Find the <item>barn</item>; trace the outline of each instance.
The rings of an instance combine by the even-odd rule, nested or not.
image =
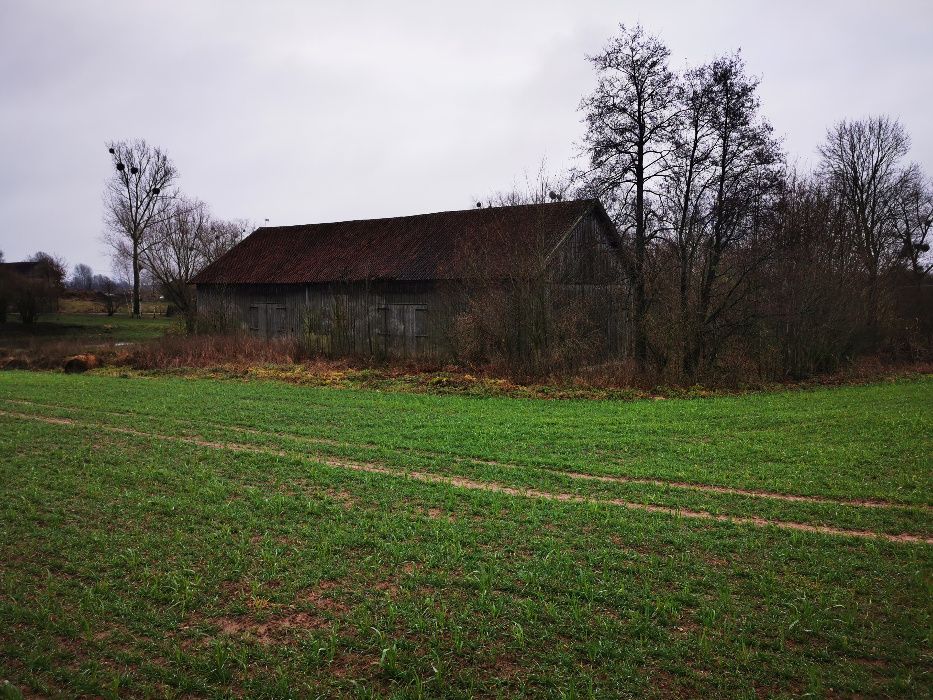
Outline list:
[[[478,208],[401,217],[289,226],[261,227],[194,277],[199,315],[268,339],[295,335],[323,354],[401,357],[444,356],[454,352],[454,325],[478,289],[509,289],[527,299],[534,289],[546,289],[547,305],[571,305],[581,309],[604,308],[595,324],[601,330],[606,351],[619,347],[623,323],[608,295],[619,292],[618,234],[598,199],[586,199],[525,205]]]

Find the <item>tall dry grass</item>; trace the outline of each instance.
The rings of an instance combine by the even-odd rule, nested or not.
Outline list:
[[[295,364],[309,359],[309,354],[303,343],[294,338],[282,338],[269,341],[241,334],[232,335],[222,334],[176,336],[168,335],[158,340],[134,346],[119,362],[137,369],[159,369],[232,365],[269,364]]]

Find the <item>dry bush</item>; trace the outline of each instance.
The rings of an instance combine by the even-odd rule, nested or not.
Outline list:
[[[583,293],[571,286],[554,284],[547,277],[516,276],[510,279],[477,281],[463,293],[464,300],[455,318],[451,332],[451,344],[457,360],[474,368],[486,368],[502,376],[525,381],[551,376],[573,377],[582,367],[603,363],[612,355],[612,334],[608,332],[612,289],[598,295]]]
[[[659,384],[660,375],[650,371],[650,367],[640,367],[634,358],[621,358],[601,363],[582,366],[569,379],[572,386],[580,388],[590,388],[609,389],[630,388],[649,389]],[[551,377],[550,382],[567,381],[567,377]]]
[[[287,337],[270,341],[241,334],[200,334],[184,336],[166,336],[156,341],[138,345],[129,352],[123,363],[137,369],[160,369],[194,367],[207,367],[227,365],[276,364],[296,364],[308,358],[307,349],[297,338]]]

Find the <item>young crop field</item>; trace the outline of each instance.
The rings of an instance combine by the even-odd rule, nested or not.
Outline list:
[[[269,697],[929,697],[933,688],[933,439],[933,379],[704,399],[619,401],[488,398],[294,386],[280,382],[16,372],[0,372],[0,681],[0,696]]]

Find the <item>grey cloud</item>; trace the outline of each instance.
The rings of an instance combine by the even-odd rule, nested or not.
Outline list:
[[[0,215],[0,246],[11,260],[42,248],[105,271],[110,266],[101,242],[101,192],[109,170],[104,144],[107,139],[141,136],[166,148],[178,165],[184,190],[209,202],[218,215],[288,223],[393,215],[470,206],[471,197],[509,186],[544,157],[556,168],[571,164],[581,128],[576,106],[593,81],[584,54],[597,51],[620,23],[641,22],[668,42],[675,68],[741,47],[750,70],[761,77],[763,107],[792,156],[810,164],[827,126],[840,117],[886,112],[900,117],[914,136],[914,158],[933,171],[933,134],[928,126],[933,100],[925,86],[933,69],[933,49],[929,40],[933,9],[929,2],[620,2],[608,0],[452,3],[306,2],[158,2],[7,0],[0,5]]]

